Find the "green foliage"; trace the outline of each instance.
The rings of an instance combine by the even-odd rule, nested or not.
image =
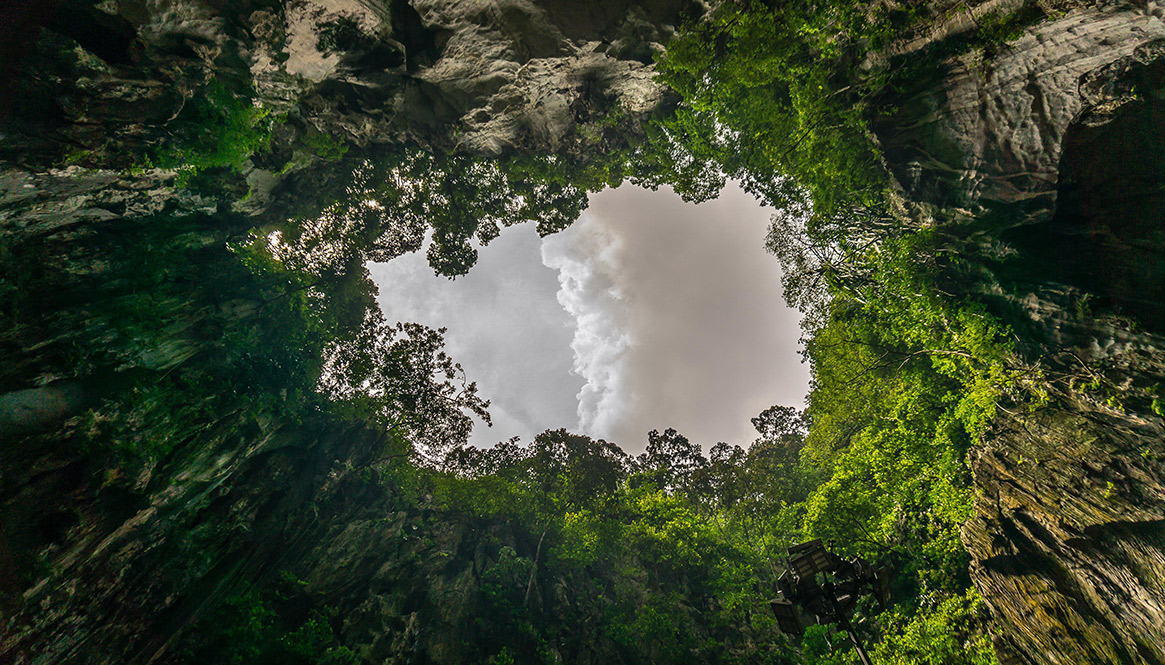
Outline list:
[[[437,454],[452,446],[466,444],[472,425],[470,412],[489,424],[488,403],[477,396],[475,383],[465,381],[463,369],[442,350],[444,329],[434,330],[416,323],[399,323],[389,327],[375,310],[353,340],[332,346],[328,351],[320,383],[321,391],[330,399],[398,434],[427,454]]]
[[[786,464],[793,473],[804,425],[794,411],[776,407],[756,418],[761,436],[751,448],[730,456],[714,455],[710,462],[677,431],[654,432],[647,453],[630,459],[611,444],[560,430],[546,431],[527,447],[506,441],[489,450],[459,447],[446,454],[442,471],[424,471],[420,492],[434,507],[457,520],[505,520],[519,531],[515,542],[498,548],[495,564],[482,575],[481,593],[488,610],[477,620],[490,635],[509,637],[482,648],[491,653],[505,653],[519,662],[539,662],[549,645],[614,642],[629,660],[644,658],[656,663],[703,661],[730,663],[793,662],[791,652],[774,629],[767,607],[775,572],[769,559],[780,543],[792,542],[796,510],[784,510],[786,500],[802,491],[771,471]],[[547,613],[547,603],[572,613],[570,638],[560,631],[560,615]],[[743,495],[739,501],[718,496],[716,489],[732,487]],[[555,600],[559,585],[571,589],[569,606]]]
[[[223,168],[239,170],[251,155],[268,148],[274,125],[283,121],[283,116],[274,115],[267,109],[254,103],[249,91],[239,92],[223,79],[215,78],[196,94],[175,122],[175,135],[148,160],[154,165],[164,168],[176,168],[179,172],[179,186],[184,186],[197,174],[208,169]]]
[[[638,516],[626,533],[635,547],[658,574],[678,576],[701,568],[705,557],[715,557],[718,553],[717,540],[711,527],[681,498],[668,495],[649,486],[644,486],[630,492],[626,497],[626,507]]]
[[[819,624],[807,627],[801,646],[806,662],[811,665],[852,665],[857,662],[857,658],[848,642],[848,637],[836,634],[836,628],[832,624],[824,625]]]
[[[605,159],[583,162],[551,156],[510,156],[495,160],[460,154],[438,155],[424,150],[377,148],[355,163],[348,182],[333,199],[313,200],[310,207],[296,211],[291,221],[278,231],[277,257],[291,270],[314,275],[343,274],[368,261],[384,261],[421,248],[427,234],[433,240],[426,254],[435,273],[453,278],[467,273],[477,259],[475,244],[485,246],[499,235],[502,228],[520,223],[535,222],[541,236],[569,227],[587,205],[587,193],[619,183],[624,176],[617,160]]]
[[[1008,12],[993,11],[985,13],[976,22],[976,30],[971,41],[972,45],[982,48],[985,58],[991,59],[1009,43],[1021,37],[1024,33],[1026,27],[1045,17],[1045,11],[1038,2],[1025,2],[1016,9]]]
[[[349,145],[341,138],[326,133],[315,131],[307,131],[302,140],[303,145],[310,153],[328,161],[337,161],[343,158],[349,149]]]
[[[881,618],[887,632],[883,640],[872,649],[871,658],[876,665],[994,665],[996,658],[990,638],[985,634],[986,609],[978,593],[971,589],[965,595],[949,597],[934,607],[922,610],[911,617],[897,608]]]
[[[325,606],[320,609],[311,609],[305,618],[297,618],[297,610],[304,600],[295,593],[289,593],[285,582],[266,590],[247,584],[238,593],[228,597],[201,623],[196,646],[186,651],[186,662],[213,662],[234,665],[356,665],[362,661],[354,651],[339,644],[333,626],[337,621],[336,610]]]
[[[515,665],[517,662],[507,648],[503,647],[498,653],[488,658],[485,662],[486,665]]]
[[[530,559],[519,556],[512,547],[504,546],[499,549],[498,560],[483,574],[479,591],[484,597],[490,611],[504,617],[510,622],[524,622],[523,591],[533,563]]]
[[[872,90],[855,67],[866,51],[883,43],[888,35],[886,10],[867,11],[865,4],[845,2],[792,4],[775,12],[759,1],[722,3],[709,19],[689,28],[670,44],[658,64],[661,79],[683,96],[685,109],[676,115],[687,141],[678,142],[697,161],[713,160],[726,175],[742,180],[747,189],[781,210],[809,198],[817,215],[827,219],[848,207],[881,205],[888,183],[863,118],[864,100]]]
[[[978,21],[977,37],[985,44],[995,49],[1022,36],[1024,27],[1018,12],[1004,14],[997,12],[987,12]]]
[[[85,165],[94,161],[95,155],[94,151],[73,148],[69,150],[64,157],[64,163],[67,165]]]
[[[814,424],[807,443],[807,460],[829,472],[830,478],[808,498],[805,528],[809,534],[838,541],[867,556],[890,550],[908,552],[913,561],[908,567],[924,586],[958,593],[966,586],[965,560],[958,538],[958,526],[970,516],[972,494],[965,454],[994,416],[996,401],[1017,380],[1007,362],[1010,352],[1006,330],[979,307],[940,298],[913,259],[926,236],[918,234],[905,243],[883,245],[870,287],[859,292],[860,301],[838,297],[832,302],[830,320],[808,340],[814,375],[808,413]]]
[[[286,390],[294,388],[302,403],[318,411],[321,400],[334,415],[362,418],[389,431],[409,449],[435,455],[466,441],[472,425],[470,413],[489,423],[488,402],[478,398],[475,384],[466,380],[462,368],[443,351],[444,332],[413,323],[388,324],[373,303],[373,287],[362,264],[349,261],[313,265],[310,258],[279,242],[278,231],[264,237],[254,232],[232,247],[252,278],[271,290],[260,321],[228,331],[225,347],[249,367],[249,375],[263,381],[269,374],[273,383],[283,382]]]
[[[213,635],[210,641],[211,648],[217,650],[220,656],[220,661],[232,665],[241,665],[253,663],[262,652],[265,635],[271,628],[275,614],[258,589],[247,586],[240,592],[227,598],[214,616],[209,619],[207,628]]]
[[[716,123],[710,113],[698,113],[685,105],[672,109],[661,109],[643,124],[645,137],[630,159],[631,180],[637,184],[654,190],[661,184],[667,183],[687,202],[701,202],[714,198],[724,186],[726,178],[720,166],[725,160],[725,149],[716,138]]]

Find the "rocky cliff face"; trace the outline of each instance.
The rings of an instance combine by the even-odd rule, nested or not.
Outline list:
[[[944,72],[901,100],[903,114],[878,129],[890,164],[919,215],[966,237],[986,259],[996,280],[989,287],[1003,312],[1019,325],[1026,369],[1051,387],[1047,403],[1006,410],[972,460],[978,495],[975,517],[963,527],[963,538],[972,556],[972,577],[996,618],[1001,661],[1040,663],[1165,663],[1165,483],[1162,409],[1156,397],[1162,380],[1162,247],[1161,178],[1165,148],[1155,127],[1165,106],[1165,27],[1155,6],[1102,5],[1061,8],[1060,15],[1037,24],[989,58],[976,51],[948,61]]]
[[[249,275],[226,244],[284,214],[290,202],[312,197],[344,167],[304,147],[304,136],[324,136],[357,154],[383,144],[416,144],[483,155],[587,151],[588,127],[612,113],[633,117],[653,109],[665,99],[647,64],[688,3],[572,2],[221,2],[132,0],[106,3],[30,2],[4,10],[5,120],[0,150],[0,630],[0,662],[178,662],[198,647],[196,626],[244,580],[267,586],[283,570],[303,576],[312,595],[353,613],[347,640],[383,660],[419,654],[430,662],[466,662],[475,643],[458,640],[454,626],[466,624],[480,576],[497,563],[500,548],[526,546],[500,524],[452,525],[438,515],[423,520],[416,500],[402,503],[374,474],[352,472],[389,453],[387,436],[331,416],[289,415],[297,395],[257,388],[261,381],[279,381],[294,363],[270,359],[256,365],[225,339],[260,345],[287,288]],[[279,117],[268,151],[205,182],[180,187],[175,169],[155,168],[148,158],[192,120],[192,92],[209,84],[250,97],[254,106]],[[149,454],[146,462],[121,460],[115,439]],[[463,550],[470,568],[450,571],[445,556]],[[69,19],[117,28],[108,32],[70,29]],[[166,395],[206,396],[177,402]]]
[[[12,33],[26,35],[25,48],[12,60],[23,64],[5,146],[6,161],[49,166],[70,155],[80,164],[125,166],[135,147],[159,140],[197,86],[215,77],[252,88],[256,102],[276,113],[289,113],[300,131],[307,126],[363,145],[404,140],[491,154],[514,149],[556,151],[577,137],[576,129],[599,111],[647,112],[660,102],[664,90],[651,80],[650,60],[685,12],[700,10],[681,0],[645,4],[616,0],[590,4],[585,10],[570,2],[437,2],[306,0],[282,6],[268,2],[220,3],[180,0],[173,2],[128,2],[106,3],[132,26],[131,63],[106,62],[55,31],[38,26],[52,22],[34,15]],[[46,11],[67,12],[68,3]]]

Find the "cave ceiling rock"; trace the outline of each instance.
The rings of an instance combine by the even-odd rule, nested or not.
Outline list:
[[[586,11],[566,3],[519,0],[425,0],[363,3],[352,0],[306,0],[288,5],[283,26],[275,25],[270,12],[256,11],[247,19],[249,31],[257,37],[250,70],[264,99],[292,99],[298,89],[305,118],[319,129],[348,136],[363,144],[408,140],[494,155],[508,149],[557,150],[579,121],[568,110],[583,95],[601,98],[634,114],[649,111],[662,99],[665,90],[654,80],[650,57],[671,34],[686,3],[665,1],[644,6],[625,2],[587,3]],[[348,37],[335,38],[337,24],[346,26]]]
[[[1130,55],[1146,44],[1165,38],[1165,22],[1146,16],[1141,10],[1121,4],[1106,4],[1077,10],[1033,26],[985,62],[980,53],[969,53],[949,62],[941,81],[920,81],[915,91],[901,100],[900,113],[883,126],[874,126],[887,152],[888,161],[910,199],[951,211],[950,219],[963,219],[1002,206],[1022,213],[1012,218],[1024,223],[1045,218],[1055,210],[1057,176],[1064,135],[1070,124],[1084,111],[1088,102],[1080,87],[1082,77]]]

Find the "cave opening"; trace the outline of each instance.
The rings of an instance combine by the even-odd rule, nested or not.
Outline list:
[[[642,452],[648,430],[674,427],[707,447],[719,441],[741,443],[756,436],[748,420],[775,403],[801,407],[809,383],[809,368],[801,362],[800,314],[783,303],[780,263],[763,248],[771,211],[731,182],[716,199],[702,204],[687,204],[667,187],[654,191],[628,184],[591,195],[589,207],[572,227],[540,239],[531,224],[507,229],[483,251],[467,275],[451,280],[435,275],[420,251],[368,267],[379,291],[378,303],[387,318],[447,328],[446,346],[491,403],[492,428],[477,420],[470,442],[482,448],[518,435],[525,442],[543,430],[562,427],[615,442],[630,452]]]

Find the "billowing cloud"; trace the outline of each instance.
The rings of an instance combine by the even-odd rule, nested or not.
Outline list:
[[[576,225],[543,243],[543,263],[559,272],[558,300],[575,321],[573,371],[587,381],[579,395],[579,428],[588,434],[613,440],[632,452],[643,448],[648,430],[674,427],[706,446],[719,441],[745,443],[754,436],[749,419],[773,404],[800,406],[808,384],[808,368],[799,362],[799,315],[786,307],[781,297],[779,263],[762,248],[770,212],[733,184],[717,200],[696,206],[684,203],[666,188],[654,193],[630,185],[592,196],[590,209]]]
[[[630,314],[618,280],[620,240],[614,232],[599,224],[587,213],[569,231],[544,240],[541,254],[544,265],[558,272],[559,289],[556,300],[574,320],[575,328],[570,347],[573,353],[573,372],[586,382],[577,395],[578,429],[600,438],[611,438],[617,424],[626,419],[634,408],[635,396],[626,376],[632,344]]]

